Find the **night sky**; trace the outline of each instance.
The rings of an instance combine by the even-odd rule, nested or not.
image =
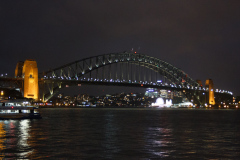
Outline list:
[[[141,53],[161,59],[183,70],[193,79],[201,79],[204,83],[207,78],[213,79],[215,88],[223,89],[232,91],[236,95],[240,95],[240,78],[239,74],[240,64],[240,0],[121,0],[117,1],[113,0],[88,0],[84,1],[76,0],[64,0],[48,1],[26,0],[22,1],[18,0],[2,0],[0,3],[0,73],[8,73],[9,76],[14,76],[14,72],[17,62],[27,59],[35,59],[38,64],[39,72],[46,71],[83,58],[109,53],[113,53],[125,51],[129,51],[133,48],[136,52]]]

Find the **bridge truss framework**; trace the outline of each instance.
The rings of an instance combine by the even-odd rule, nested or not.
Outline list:
[[[142,54],[139,54],[123,52],[124,53],[113,53],[90,57],[79,60],[54,69],[41,73],[39,77],[43,77],[41,79],[44,85],[43,88],[47,86],[49,93],[43,94],[45,100],[50,99],[54,94],[58,90],[67,85],[78,85],[82,83],[93,82],[91,83],[97,84],[114,85],[131,86],[148,85],[152,87],[170,88],[175,89],[179,88],[192,89],[197,89],[200,87],[198,83],[187,75],[183,70],[179,69],[168,63],[162,60]]]

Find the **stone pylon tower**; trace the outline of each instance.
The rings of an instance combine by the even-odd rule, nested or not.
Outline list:
[[[39,93],[38,82],[38,71],[37,64],[35,60],[28,59],[26,60],[25,60],[22,71],[22,77],[24,80],[24,97],[29,98],[33,98],[34,100],[38,100]]]
[[[207,87],[209,91],[209,95],[208,93],[209,97],[208,95],[209,99],[209,104],[211,105],[215,105],[214,91],[214,87],[212,79],[208,79],[207,81],[206,79],[205,87],[206,85],[206,89]]]
[[[21,78],[22,76],[22,72],[24,63],[25,62],[21,61],[17,63],[15,71],[15,78]]]

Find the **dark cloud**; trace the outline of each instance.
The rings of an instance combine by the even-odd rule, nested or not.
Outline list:
[[[86,1],[60,1],[39,1],[33,0],[29,1],[0,1],[0,50],[1,54],[0,73],[7,72],[13,74],[17,61],[31,58],[37,60],[40,72],[50,68],[54,68],[81,58],[112,52],[119,52],[133,48],[140,48],[140,52],[162,59],[182,69],[194,79],[200,79],[203,81],[208,78],[213,78],[216,87],[230,90],[239,95],[240,95],[240,80],[238,74],[240,66],[239,62],[240,56],[240,29],[239,9],[240,1],[231,0],[227,1],[223,0],[180,0],[146,0],[96,1],[92,0]]]

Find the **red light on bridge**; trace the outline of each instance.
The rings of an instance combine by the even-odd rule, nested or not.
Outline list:
[[[143,84],[140,85],[143,86]]]

